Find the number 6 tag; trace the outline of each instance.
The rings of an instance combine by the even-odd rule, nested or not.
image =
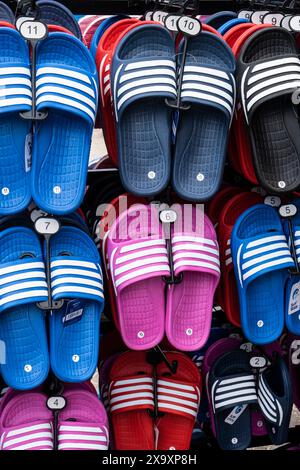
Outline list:
[[[39,217],[35,222],[35,229],[39,234],[44,235],[53,235],[57,233],[58,232],[60,228],[60,224],[58,220],[54,218],[50,217]]]
[[[189,17],[187,16],[182,16],[178,21],[178,30],[182,32],[184,34],[190,36],[196,36],[200,34],[202,27],[201,23],[198,19]]]
[[[22,36],[25,40],[32,41],[38,41],[42,40],[46,38],[48,34],[48,29],[46,24],[40,21],[25,21],[21,23],[19,31]]]

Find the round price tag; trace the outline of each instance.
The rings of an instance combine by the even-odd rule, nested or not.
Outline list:
[[[250,359],[250,366],[254,368],[262,368],[266,367],[267,363],[267,359],[262,356],[255,356]]]
[[[34,17],[30,17],[23,16],[21,17],[20,17],[16,20],[16,24],[15,25],[17,30],[20,30],[21,25],[25,22],[30,21],[34,21],[35,19]]]
[[[292,29],[290,25],[290,20],[294,17],[291,15],[287,15],[282,19],[281,23],[281,27],[282,27],[288,30],[289,31],[293,30]],[[299,28],[300,26],[300,17],[299,19]]]
[[[289,21],[289,26],[292,31],[299,32],[300,30],[300,15],[294,15],[296,16],[292,16]]]
[[[164,210],[160,212],[160,219],[162,223],[174,223],[177,219],[177,214],[174,210],[170,210]]]
[[[47,401],[47,405],[48,409],[58,411],[63,410],[66,406],[67,403],[65,398],[61,396],[52,396],[54,397],[49,397]]]
[[[250,20],[251,18],[252,13],[253,15],[253,11],[245,10],[241,10],[238,14],[238,18],[246,19]]]
[[[48,34],[48,29],[46,24],[40,21],[24,21],[20,26],[20,27],[19,31],[23,38],[30,41],[38,41],[42,40],[46,38]]]
[[[263,10],[265,11],[257,11],[253,12],[251,16],[250,21],[255,24],[262,24],[263,22],[263,17],[270,12],[267,10]]]
[[[174,32],[178,32],[178,22],[180,18],[180,16],[178,15],[168,15],[165,19],[165,27],[170,31]]]
[[[279,214],[282,216],[280,217],[286,218],[295,216],[297,213],[297,208],[296,206],[292,204],[287,204],[289,205],[284,205],[280,207],[279,212]]]
[[[158,10],[154,12],[152,16],[152,20],[158,22],[164,26],[165,24],[165,20],[168,15],[168,13],[164,11]]]
[[[276,196],[267,196],[266,198],[265,196],[264,203],[267,205],[269,205],[273,207],[280,207],[281,203],[281,201],[280,197]]]
[[[59,230],[60,228],[60,224],[58,220],[54,218],[50,217],[39,217],[35,222],[35,229],[39,234],[46,235],[52,235],[56,234]]]
[[[180,31],[184,34],[190,36],[196,36],[200,34],[202,27],[201,23],[198,19],[194,18],[191,18],[187,16],[182,16],[178,21],[178,30]]]
[[[270,24],[274,26],[280,26],[281,24],[281,22],[284,17],[284,15],[279,13],[267,13],[263,18],[263,24]]]
[[[146,21],[151,21],[153,16],[153,11],[147,11],[144,16]]]

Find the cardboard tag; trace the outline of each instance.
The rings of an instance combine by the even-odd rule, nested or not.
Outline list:
[[[241,406],[236,406],[230,413],[227,417],[226,416],[225,422],[230,425],[233,425],[245,410],[246,409],[248,405],[239,405]]]
[[[83,304],[80,300],[74,299],[76,300],[67,301],[65,314],[62,318],[62,322],[64,326],[68,326],[77,322],[81,320],[84,310]]]

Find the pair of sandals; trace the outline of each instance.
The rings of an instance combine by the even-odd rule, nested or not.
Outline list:
[[[124,210],[121,197],[117,197],[109,207],[100,223],[100,229],[104,234],[102,249],[115,323],[127,347],[136,350],[145,350],[157,346],[163,339],[165,332],[170,343],[179,350],[188,351],[196,350],[203,346],[208,338],[211,324],[214,293],[220,277],[219,251],[214,228],[207,216],[197,206],[189,206],[187,212],[181,204],[171,206],[177,213],[178,219],[171,229],[171,236],[167,247],[167,236],[159,217],[159,212],[155,205],[136,204],[134,198],[129,200],[132,205]],[[172,251],[173,266],[176,283],[166,287],[165,279],[170,277],[171,271],[168,249]]]
[[[96,369],[98,357],[100,319],[104,304],[103,285],[99,254],[80,216],[74,215],[65,221],[61,220],[61,230],[50,241],[51,253],[51,294],[54,301],[64,300],[62,307],[50,313],[50,355],[48,348],[46,321],[46,313],[35,304],[48,301],[48,290],[45,261],[46,249],[26,218],[13,219],[9,217],[1,219],[0,230],[0,243],[1,247],[0,264],[1,287],[0,292],[0,326],[1,340],[5,343],[6,357],[0,367],[3,378],[8,385],[18,390],[26,390],[34,388],[44,382],[48,375],[50,364],[55,375],[63,381],[78,382],[89,379]]]
[[[264,204],[259,204],[251,207],[242,214],[236,221],[231,234],[231,255],[233,263],[239,300],[241,324],[246,337],[255,344],[265,344],[270,343],[280,337],[285,324],[291,332],[299,334],[299,307],[291,311],[293,300],[297,300],[297,282],[299,282],[299,275],[291,276],[291,271],[295,271],[296,266],[292,254],[289,236],[288,223],[282,223],[277,209]],[[292,228],[295,240],[295,248],[297,256],[299,256],[298,241],[298,215],[292,219]],[[299,201],[295,201],[295,205],[299,207]]]
[[[37,112],[46,112],[46,118],[36,124],[33,135],[31,121],[22,119],[20,113],[29,112],[32,108],[32,92],[29,48],[16,29],[0,27],[0,44],[3,51],[1,62],[1,79],[5,87],[1,104],[1,120],[2,136],[0,150],[1,171],[0,176],[0,214],[5,215],[24,211],[32,198],[41,209],[52,214],[65,214],[76,210],[82,202],[85,189],[91,141],[98,101],[98,89],[96,69],[94,62],[89,52],[79,39],[72,35],[62,32],[50,33],[48,37],[37,46],[36,95]]]
[[[100,386],[102,398],[108,409],[111,421],[113,448],[117,450],[188,450],[198,410],[202,388],[201,374],[188,356],[178,352],[165,352],[167,359],[176,369],[172,374],[164,361],[154,365],[148,361],[148,357],[146,352],[127,351],[119,355],[115,355],[106,360],[100,370]],[[153,413],[157,407],[157,414]]]
[[[177,194],[184,199],[196,201],[206,201],[217,192],[221,183],[225,161],[228,134],[235,100],[235,61],[230,49],[215,31],[207,25],[199,36],[189,40],[181,97],[181,104],[191,108],[181,113],[177,130],[173,168],[171,168],[172,130],[173,123],[171,108],[166,104],[166,100],[173,102],[177,100],[177,83],[178,73],[176,69],[174,40],[168,31],[158,24],[125,19],[116,23],[106,30],[99,42],[97,53],[97,64],[100,71],[100,83],[103,118],[108,147],[113,147],[114,162],[118,161],[122,183],[127,191],[138,196],[152,196],[161,192],[168,184],[172,174],[172,184]],[[179,56],[182,57],[183,43],[177,41]],[[108,126],[114,119],[116,123],[116,131]],[[117,139],[117,148],[113,145]]]
[[[206,376],[208,392],[210,414],[213,431],[222,450],[244,450],[250,446],[252,435],[268,435],[272,444],[279,445],[285,443],[287,439],[293,402],[292,397],[292,387],[288,369],[275,344],[266,348],[267,356],[259,351],[249,348],[249,344],[243,344],[237,339],[230,338],[219,340],[208,349],[204,359],[203,372]],[[257,364],[260,364],[260,368],[256,368]]]
[[[52,411],[47,408],[47,395],[38,389],[27,392],[19,392],[9,389],[0,401],[0,449],[4,451],[29,450],[45,450],[49,451],[54,450],[54,426],[57,425],[57,450],[61,451],[70,450],[107,450],[109,443],[108,421],[105,409],[99,400],[93,386],[89,382],[75,385],[64,384],[64,397],[67,403],[66,408],[59,412],[57,424],[55,424]]]

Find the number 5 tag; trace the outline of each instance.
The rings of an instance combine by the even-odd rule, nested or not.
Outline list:
[[[25,21],[21,23],[19,31],[23,38],[29,41],[38,41],[42,40],[46,38],[48,34],[48,29],[46,24],[40,21]]]
[[[295,216],[297,213],[297,208],[296,206],[292,204],[287,204],[289,205],[284,205],[280,207],[279,212],[280,216],[284,218],[291,217]]]

